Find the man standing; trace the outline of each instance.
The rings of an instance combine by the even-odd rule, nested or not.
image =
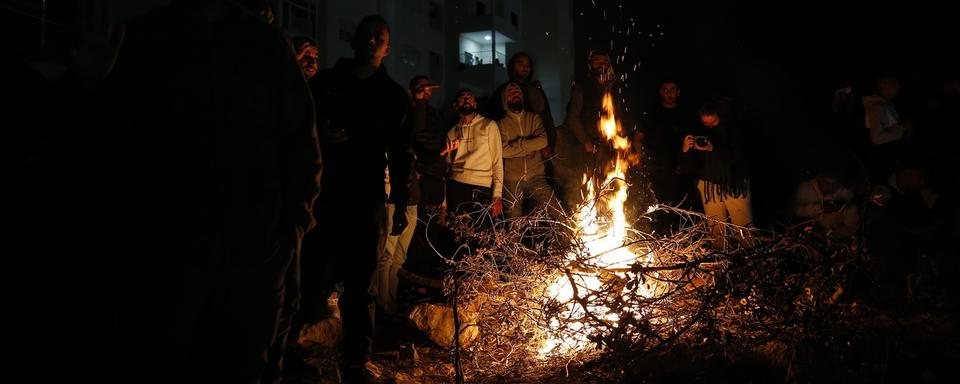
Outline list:
[[[444,179],[446,167],[445,159],[440,155],[445,139],[442,135],[442,124],[438,113],[428,103],[432,93],[439,85],[430,83],[429,78],[423,75],[417,75],[410,81],[409,91],[412,98],[411,109],[406,120],[407,128],[413,135],[413,148],[416,155],[415,167],[409,178],[409,193],[407,205],[407,218],[409,225],[400,235],[388,235],[383,232],[384,243],[378,264],[377,279],[378,303],[387,315],[393,316],[397,315],[398,281],[398,272],[407,260],[408,250],[416,233],[425,236],[422,225],[418,225],[418,216],[422,206],[424,210],[431,211],[443,203]],[[396,206],[392,199],[388,200],[386,229],[392,227],[392,218]],[[428,218],[424,217],[423,222],[427,223]]]
[[[524,95],[518,83],[509,83],[502,89],[501,106],[505,114],[498,122],[503,149],[502,149],[505,186],[509,202],[508,215],[513,218],[523,216],[523,198],[530,198],[535,201],[533,211],[550,206],[548,213],[553,217],[560,217],[559,206],[554,201],[553,190],[546,181],[544,163],[541,150],[548,146],[548,139],[539,116],[524,109]]]
[[[267,349],[273,344],[288,289],[297,289],[288,278],[299,264],[298,253],[301,237],[314,224],[310,208],[317,193],[320,164],[311,96],[289,45],[280,32],[230,0],[179,1],[131,22],[115,67],[99,89],[106,110],[90,141],[96,172],[89,177],[96,199],[98,256],[94,263],[107,259],[108,278],[124,279],[111,287],[111,307],[118,311],[121,341],[116,358],[106,357],[112,378],[143,383],[200,382],[260,383],[266,366]]]
[[[651,180],[658,202],[671,205],[677,205],[684,199],[686,192],[685,178],[678,174],[677,170],[680,153],[677,149],[677,144],[683,141],[683,134],[690,131],[693,126],[693,113],[681,108],[679,103],[680,89],[677,81],[670,79],[661,81],[659,89],[659,103],[646,116],[638,136],[645,152],[645,168]]]
[[[319,72],[313,87],[325,173],[315,211],[319,228],[305,240],[303,279],[306,322],[317,321],[322,312],[312,308],[326,306],[326,293],[337,279],[342,280],[345,292],[339,302],[344,326],[344,336],[341,346],[345,379],[352,383],[372,382],[372,376],[365,366],[370,360],[373,337],[375,304],[371,289],[378,258],[378,238],[385,197],[384,166],[389,166],[391,186],[391,200],[395,206],[391,234],[399,235],[407,225],[406,208],[408,189],[407,183],[411,165],[410,135],[402,122],[410,104],[404,88],[391,79],[382,63],[390,51],[390,31],[385,19],[371,14],[360,21],[351,42],[354,59],[341,58],[332,69]],[[343,246],[344,239],[360,239],[347,247]]]
[[[550,108],[549,101],[539,81],[534,79],[534,62],[527,52],[516,52],[510,59],[507,65],[509,82],[502,85],[494,92],[486,116],[499,121],[503,117],[505,112],[502,107],[502,94],[505,87],[510,83],[514,83],[520,86],[523,96],[524,110],[539,116],[548,139],[548,145],[543,156],[549,157],[552,153],[556,140],[556,129]]]
[[[439,111],[429,103],[433,90],[440,86],[424,75],[417,75],[410,81],[410,88],[414,96],[412,113],[407,120],[412,126],[413,146],[416,157],[415,166],[420,195],[420,199],[417,208],[417,224],[407,254],[407,259],[401,268],[416,275],[440,278],[439,272],[445,269],[445,263],[436,253],[437,244],[445,234],[440,223],[441,208],[445,200],[448,169],[446,155],[449,151],[446,147],[448,126],[440,115]]]
[[[567,117],[564,125],[573,135],[572,142],[559,152],[558,156],[563,158],[555,169],[559,180],[563,186],[562,191],[568,209],[575,208],[580,202],[580,193],[582,177],[585,172],[593,176],[596,182],[602,182],[603,166],[612,154],[598,130],[599,117],[602,113],[602,99],[606,92],[611,91],[616,111],[616,115],[624,127],[632,127],[626,118],[625,112],[620,106],[620,95],[618,95],[616,77],[607,52],[599,50],[589,52],[587,66],[587,75],[574,84],[571,93],[571,99],[567,106]]]
[[[690,171],[683,172],[679,166],[681,154],[676,145],[683,142],[684,136],[700,123],[694,120],[696,113],[682,106],[679,99],[681,92],[678,81],[667,77],[659,83],[659,103],[643,116],[640,129],[635,138],[635,144],[642,144],[644,158],[643,171],[648,179],[658,203],[690,210],[699,210],[699,199],[687,197],[695,194],[695,181]],[[656,212],[655,226],[663,233],[669,233],[671,228],[675,228],[683,222],[680,216],[664,211]]]
[[[459,121],[448,133],[448,140],[457,147],[452,153],[452,176],[448,183],[447,200],[449,209],[457,213],[468,213],[475,214],[489,205],[491,216],[498,216],[503,210],[501,199],[503,186],[502,144],[497,123],[476,113],[477,103],[473,92],[467,89],[463,89],[457,92],[454,106],[459,116]]]

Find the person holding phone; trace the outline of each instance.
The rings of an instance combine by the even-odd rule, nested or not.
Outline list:
[[[711,220],[711,232],[714,238],[714,246],[724,245],[721,223],[729,222],[738,226],[748,226],[753,222],[750,194],[750,178],[745,157],[745,147],[743,137],[733,124],[728,123],[729,119],[722,115],[720,104],[709,102],[700,107],[699,116],[704,129],[700,135],[685,135],[682,146],[683,155],[687,160],[694,156],[700,160],[700,166],[698,170],[698,187],[706,216]]]

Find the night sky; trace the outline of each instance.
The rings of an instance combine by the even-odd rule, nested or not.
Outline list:
[[[946,5],[907,3],[804,5],[775,4],[759,5],[681,2],[660,3],[607,0],[575,0],[575,23],[577,30],[577,51],[585,52],[592,48],[610,49],[610,39],[614,40],[614,54],[622,54],[624,45],[628,47],[625,63],[617,68],[620,72],[629,71],[639,61],[639,71],[679,74],[691,83],[707,88],[736,88],[736,77],[729,75],[742,71],[776,72],[810,86],[830,85],[850,77],[868,76],[878,71],[893,71],[905,76],[906,80],[931,81],[931,77],[942,76],[958,63],[950,49],[955,46],[960,36],[960,25],[952,22]],[[814,85],[808,79],[820,79]]]

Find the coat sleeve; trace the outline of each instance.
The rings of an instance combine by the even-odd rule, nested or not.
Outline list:
[[[488,143],[491,158],[493,175],[492,186],[492,190],[493,198],[499,198],[502,196],[503,182],[503,166],[502,143],[500,137],[499,128],[496,122],[492,121],[489,123],[493,126],[489,128]]]
[[[405,209],[409,199],[409,182],[413,160],[413,156],[411,148],[411,129],[413,124],[407,124],[406,119],[415,119],[415,113],[411,113],[409,100],[402,88],[397,85],[396,96],[384,112],[389,114],[387,118],[387,127],[390,137],[387,150],[390,185],[390,202],[394,204],[397,210]]]

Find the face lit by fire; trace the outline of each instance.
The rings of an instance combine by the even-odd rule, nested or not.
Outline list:
[[[529,58],[521,55],[517,57],[514,61],[511,69],[515,73],[517,77],[516,81],[526,80],[530,76],[532,69],[532,64]]]
[[[467,116],[474,114],[476,110],[477,103],[475,97],[473,93],[469,91],[464,91],[459,94],[454,104],[455,109],[462,115]]]
[[[523,101],[522,90],[518,85],[514,83],[510,83],[506,89],[506,99],[508,108],[513,112],[518,113],[523,110]]]
[[[607,75],[610,67],[610,57],[606,53],[600,52],[596,52],[589,57],[588,67],[591,75],[598,78],[602,83],[610,79],[601,79],[601,76]]]
[[[717,127],[720,123],[720,117],[716,114],[707,114],[703,115],[699,115],[704,126],[708,128],[713,128]]]
[[[298,49],[296,55],[299,64],[304,75],[308,80],[316,74],[318,70],[318,58],[319,52],[317,47],[308,42],[303,42]]]
[[[430,80],[427,78],[419,78],[415,83],[412,89],[411,88],[411,93],[415,95],[418,92],[423,92],[426,100],[428,100],[432,97],[432,93],[435,87],[428,87],[425,85],[430,84]]]
[[[659,92],[661,100],[662,105],[669,107],[677,106],[677,99],[680,94],[679,86],[675,83],[670,82],[662,83]]]
[[[364,61],[380,61],[388,55],[390,51],[390,32],[387,25],[377,22],[369,22],[358,28],[358,34],[353,38],[352,47],[357,59]]]

